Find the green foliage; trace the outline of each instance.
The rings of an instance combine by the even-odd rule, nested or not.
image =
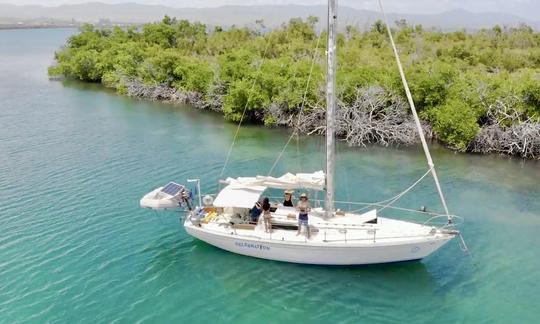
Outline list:
[[[468,143],[472,140],[479,130],[479,126],[477,122],[477,117],[474,111],[462,101],[452,99],[448,101],[443,105],[434,108],[430,114],[433,127],[438,136],[442,141],[451,145],[461,151],[465,151],[467,149]]]
[[[183,57],[176,62],[176,66],[173,72],[175,78],[174,85],[175,87],[189,91],[193,91],[206,94],[207,90],[214,78],[214,72],[211,66],[205,61],[195,57]]]
[[[171,49],[159,51],[154,55],[146,58],[138,69],[138,75],[144,82],[149,83],[167,84],[167,85],[171,86],[175,80],[174,72],[178,63],[182,58],[181,54]]]
[[[424,65],[411,73],[409,79],[411,91],[415,102],[420,111],[421,110],[437,106],[445,102],[448,90],[457,74],[455,67],[450,64],[442,62],[437,62],[426,66]]]
[[[540,75],[538,74],[534,75],[527,73],[522,80],[521,85],[520,93],[522,97],[524,102],[527,115],[538,121],[540,118]]]
[[[252,67],[252,63],[254,63],[255,54],[247,50],[243,49],[239,49],[220,55],[218,58],[220,69],[220,76],[222,81],[227,84],[238,80],[242,80],[248,77],[256,70]]]
[[[140,27],[101,29],[86,24],[55,55],[56,64],[49,68],[49,75],[58,75],[90,82],[100,82],[125,94],[127,80],[138,80],[148,84],[164,84],[181,90],[199,92],[206,101],[214,101],[212,96],[222,96],[224,116],[229,120],[238,121],[246,107],[246,120],[272,125],[277,121],[264,111],[271,105],[285,112],[295,112],[317,106],[324,106],[325,32],[316,33],[317,18],[293,19],[279,28],[267,32],[263,21],[257,21],[255,29],[233,27],[226,29],[216,26],[211,32],[204,24],[194,23],[165,16],[162,21]],[[486,120],[488,108],[501,103],[522,114],[522,119],[540,120],[540,34],[525,25],[514,28],[497,26],[470,34],[463,31],[446,33],[414,26],[401,19],[393,30],[416,105],[422,117],[431,123],[440,140],[463,151]],[[351,105],[357,98],[359,88],[376,85],[405,96],[384,24],[377,20],[368,30],[363,31],[353,26],[347,26],[344,34],[338,35],[338,56],[337,95],[344,104]]]
[[[267,98],[264,94],[258,83],[254,83],[249,80],[237,80],[232,83],[226,96],[225,95],[223,110],[225,117],[230,120],[235,121],[240,121],[244,110],[246,110],[246,114],[244,116],[245,120],[249,121],[253,121],[253,115],[254,111],[263,108],[268,102]]]
[[[161,46],[159,47],[168,48],[172,47],[176,45],[175,31],[173,26],[166,22],[161,23],[147,24],[143,26],[142,31],[142,38],[143,42],[150,44],[155,44]]]

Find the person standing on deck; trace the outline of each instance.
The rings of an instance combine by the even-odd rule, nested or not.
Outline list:
[[[272,229],[271,220],[270,207],[269,198],[265,197],[263,201],[262,207],[263,213],[263,217],[265,228],[265,232],[270,233]]]
[[[300,235],[302,226],[303,224],[306,228],[306,235],[309,240],[310,236],[310,230],[308,222],[308,213],[310,210],[310,206],[307,195],[306,193],[302,193],[300,196],[300,200],[297,205],[296,209],[297,209],[299,213],[298,220],[298,229],[297,236]]]
[[[292,201],[292,195],[293,191],[289,190],[285,190],[284,193],[284,197],[283,206],[286,207],[294,207],[294,205]]]
[[[262,209],[261,204],[260,202],[256,202],[254,206],[250,211],[250,218],[251,222],[256,224],[258,223],[260,214],[262,213]]]

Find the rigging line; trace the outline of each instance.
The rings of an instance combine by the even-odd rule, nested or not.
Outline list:
[[[426,214],[433,216],[448,216],[445,214],[441,214],[433,212],[423,212],[419,210],[415,209],[401,207],[393,206],[387,206],[387,208],[392,209],[409,212],[421,214],[423,215]],[[385,206],[375,203],[354,202],[342,201],[334,201],[337,203],[349,204],[354,205],[364,205],[381,207]],[[461,218],[462,217],[456,215],[452,215],[452,216],[457,218]],[[351,211],[351,213],[353,213],[357,212],[356,209],[355,211]]]
[[[435,183],[441,202],[448,218],[448,222],[451,223],[452,219],[445,200],[434,165],[423,131],[414,103],[405,75],[393,37],[391,29],[381,0],[378,0],[379,5],[386,27],[390,41],[398,67],[401,78],[406,94],[416,125],[423,149]]]
[[[410,186],[408,188],[394,196],[383,200],[371,203],[369,204],[376,205],[381,205],[398,198],[398,199],[408,192],[424,179],[431,171],[430,167],[419,179]]]
[[[409,212],[423,215],[427,215],[432,216],[430,219],[434,217],[447,217],[447,215],[443,213],[429,212],[424,212],[417,209],[413,209],[409,208],[393,206],[387,206],[388,209],[392,209]],[[360,205],[364,205],[380,207],[384,207],[385,206],[377,203],[364,202],[344,201],[336,200],[335,203],[341,204]],[[283,198],[282,196],[277,197],[275,196],[270,196],[267,198],[275,200],[279,200]],[[457,215],[450,215],[454,218],[462,220],[463,218]],[[322,200],[313,198],[309,201],[319,202]],[[359,210],[354,210],[349,213],[355,213]],[[317,195],[320,191],[316,191]]]
[[[298,71],[298,65],[295,65],[294,72],[292,76],[292,79],[295,79],[297,75]],[[292,83],[291,81],[288,85],[287,90],[291,90],[293,88]],[[302,57],[300,56],[297,58],[296,59],[293,55],[292,60],[295,61],[293,60],[298,59],[298,60]],[[288,33],[289,31],[287,30],[286,36],[286,40],[288,37]]]
[[[369,208],[370,206],[374,206],[383,207],[381,210],[388,207],[407,193],[411,190],[418,184],[431,172],[431,168],[430,168],[415,182],[413,184],[403,191],[402,191],[396,195],[387,199],[376,202],[370,203],[366,203],[367,206],[361,208],[357,210],[353,211],[356,212]],[[387,205],[382,205],[385,204]]]
[[[298,133],[295,138],[296,140],[296,158],[298,165],[298,170],[300,170],[300,172],[303,172],[302,161],[300,158],[299,142],[299,138]]]
[[[239,131],[246,113],[251,96],[252,96],[255,85],[260,74],[261,68],[264,62],[266,54],[270,44],[270,40],[274,34],[271,34],[268,39],[266,43],[265,48],[261,57],[261,61],[257,68],[256,74],[254,78],[250,89],[249,94],[247,99],[242,113],[241,118],[237,126],[233,140],[229,148],[224,164],[219,177],[221,178],[224,173],[230,158],[231,153],[234,146],[239,133]],[[286,34],[286,39],[288,39],[288,28]]]
[[[381,211],[385,209],[385,208],[389,207],[398,200],[406,194],[422,181],[431,171],[431,167],[416,181],[411,185],[403,191],[392,197],[378,202],[374,202],[372,203],[366,204],[366,206],[356,210],[353,211],[356,212],[369,208],[371,206],[375,206],[382,207],[378,210]]]
[[[297,134],[300,121],[300,117],[302,116],[305,105],[305,103],[309,86],[312,76],[313,69],[316,61],[318,57],[318,49],[322,33],[318,37],[309,73],[308,78],[302,100],[300,111],[299,110],[297,121],[294,129],[291,135],[277,157],[269,171],[267,176],[270,176],[277,164],[280,160],[293,137]]]
[[[429,174],[432,169],[431,167],[425,174],[414,183],[405,190],[396,196],[380,209],[378,210],[381,211],[390,206],[395,202],[398,200],[411,190],[419,183]]]

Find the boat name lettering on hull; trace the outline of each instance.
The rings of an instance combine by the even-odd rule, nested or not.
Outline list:
[[[270,250],[270,247],[265,245],[253,243],[243,242],[235,242],[235,245],[239,247],[255,249],[262,250]]]

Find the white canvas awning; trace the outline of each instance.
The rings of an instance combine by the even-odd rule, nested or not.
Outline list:
[[[252,208],[257,201],[259,201],[260,197],[262,193],[266,188],[266,187],[257,186],[252,188],[242,187],[234,184],[230,184],[223,189],[219,193],[214,201],[213,205],[217,207],[231,207],[248,208]]]

